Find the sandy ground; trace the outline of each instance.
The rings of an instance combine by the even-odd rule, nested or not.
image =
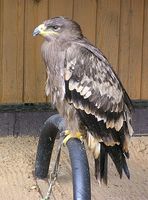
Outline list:
[[[37,182],[33,175],[35,158],[38,139],[33,137],[26,136],[17,138],[9,137],[1,137],[0,140],[0,199],[5,200],[40,200],[42,194],[46,191],[48,183],[44,181]],[[90,154],[88,155],[90,164],[92,189],[92,200],[148,200],[148,137],[143,137],[139,138],[133,138],[130,146],[131,156],[129,162],[129,166],[131,173],[131,180],[129,181],[125,176],[120,180],[111,161],[109,167],[109,182],[107,187],[103,185],[99,186],[94,177],[93,163],[92,158]],[[72,198],[71,170],[70,164],[68,159],[66,147],[65,147],[62,153],[60,172],[58,179],[54,187],[53,192],[51,199],[66,200],[71,200]]]

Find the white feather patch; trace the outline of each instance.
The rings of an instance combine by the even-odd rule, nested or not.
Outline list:
[[[77,109],[79,109],[79,105],[77,103],[73,102],[74,107]]]
[[[88,146],[90,150],[93,150],[97,144],[98,143],[97,139],[93,137],[90,133],[87,134],[88,138]]]
[[[115,127],[116,131],[120,131],[121,127],[122,129],[123,123],[123,116],[121,115],[117,121],[115,123]]]
[[[79,108],[80,110],[84,110],[84,108],[82,104],[80,102],[79,104]]]
[[[69,90],[71,90],[71,91],[75,89],[76,89],[79,84],[79,82],[77,82],[72,79],[69,81]]]
[[[100,151],[100,146],[99,142],[102,142],[101,138],[99,141],[99,139],[94,137],[88,132],[87,133],[87,139],[88,147],[93,154],[95,159],[97,159],[99,157]]]
[[[106,126],[107,130],[109,128],[114,128],[115,126],[114,119],[111,120],[106,122]]]
[[[65,80],[69,80],[72,75],[72,73],[74,69],[74,67],[76,63],[76,58],[74,58],[74,59],[67,63],[67,66],[65,70],[64,76]]]
[[[90,87],[86,86],[85,86],[80,93],[83,97],[90,89]]]
[[[88,114],[92,113],[91,112],[91,109],[90,111],[89,107],[86,106],[84,109],[84,111]]]
[[[97,121],[99,121],[103,120],[103,118],[99,116],[95,117],[97,118]]]
[[[127,124],[129,132],[129,135],[132,136],[134,132],[132,127],[130,123],[131,118],[127,115]]]
[[[79,84],[79,82],[77,82],[71,79],[69,82],[69,90],[71,90],[71,91],[75,89],[76,89]]]
[[[82,91],[83,87],[82,85],[78,85],[76,89],[78,93],[79,92],[80,93]]]
[[[68,70],[65,70],[64,78],[65,80],[69,80],[72,75],[72,72]]]
[[[84,99],[85,99],[91,96],[92,93],[93,92],[89,91],[85,94]]]
[[[100,150],[101,146],[99,142],[95,147],[94,150],[93,154],[95,159],[97,159],[98,158],[100,154]]]

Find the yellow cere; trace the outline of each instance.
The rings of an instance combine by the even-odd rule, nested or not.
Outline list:
[[[54,32],[54,31],[49,29],[49,30],[45,28],[47,27],[43,24],[42,24],[38,26],[38,30],[40,31],[40,35],[45,36],[50,35],[48,34],[52,35],[54,34],[58,35],[60,33]]]

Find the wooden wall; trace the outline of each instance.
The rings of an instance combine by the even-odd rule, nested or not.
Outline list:
[[[43,40],[41,37],[33,38],[32,33],[33,29],[44,20],[50,17],[61,15],[67,16],[79,22],[85,34],[91,42],[101,48],[104,53],[111,63],[121,79],[131,98],[136,99],[148,99],[148,17],[148,0],[12,0],[0,0],[0,103],[43,102],[47,101],[44,91],[46,77],[45,68],[41,60],[40,49],[41,43]]]

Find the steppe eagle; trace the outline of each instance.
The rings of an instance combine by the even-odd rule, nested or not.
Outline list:
[[[50,100],[56,107],[58,111],[63,117],[65,119],[67,128],[71,133],[71,135],[75,136],[80,132],[86,139],[87,143],[95,158],[95,175],[98,180],[102,180],[107,184],[107,155],[109,154],[113,161],[121,178],[123,170],[129,179],[130,175],[126,160],[129,156],[128,146],[128,142],[133,133],[133,130],[131,124],[131,118],[132,104],[130,99],[113,69],[111,65],[101,51],[90,43],[83,35],[79,24],[74,21],[64,17],[56,17],[45,21],[34,30],[33,35],[35,36],[39,34],[43,36],[45,40],[41,48],[42,54],[47,70],[46,94],[50,96]]]

